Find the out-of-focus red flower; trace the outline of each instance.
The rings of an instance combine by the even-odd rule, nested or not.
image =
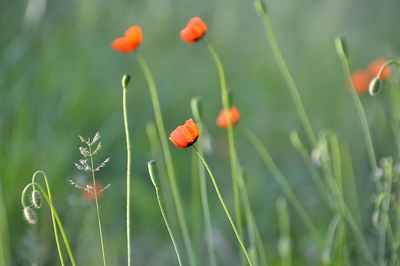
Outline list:
[[[133,51],[142,43],[143,39],[142,31],[140,26],[136,25],[131,27],[125,32],[125,35],[114,40],[111,45],[114,50],[121,53],[128,53]]]
[[[92,181],[88,182],[86,187],[83,191],[82,189],[82,195],[81,193],[82,198],[88,201],[95,201],[95,188]],[[96,181],[96,189],[97,199],[99,199],[102,195],[104,191],[104,187],[102,183],[98,181]]]
[[[186,148],[192,145],[197,141],[199,134],[199,130],[195,122],[190,118],[182,125],[179,126],[170,134],[169,139],[173,144],[180,148]]]
[[[382,58],[379,58],[370,63],[368,70],[374,77],[378,75],[381,68],[384,64],[386,61],[386,60]],[[381,76],[381,80],[385,80],[390,76],[391,72],[390,68],[388,67],[386,67]]]
[[[229,124],[228,123],[228,116],[226,111],[224,110],[226,109],[222,109],[219,114],[219,115],[216,120],[216,123],[219,127],[224,128],[228,128]],[[231,125],[233,126],[238,122],[240,118],[240,114],[239,110],[235,107],[231,107],[230,111],[229,112],[231,121]]]
[[[369,82],[371,81],[372,77],[370,73],[368,71],[358,70],[352,74],[352,82],[354,86],[354,87],[358,94],[364,93],[364,92],[368,91]]]
[[[206,34],[207,30],[207,26],[203,20],[199,17],[194,17],[190,19],[185,28],[180,31],[180,36],[182,40],[188,43],[193,43],[199,40]]]

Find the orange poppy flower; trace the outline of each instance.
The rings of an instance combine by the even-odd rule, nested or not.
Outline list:
[[[128,53],[133,51],[142,43],[143,39],[142,31],[140,26],[136,25],[131,27],[125,32],[125,35],[114,40],[111,45],[114,50],[121,53]]]
[[[360,94],[365,92],[368,91],[369,82],[370,82],[372,78],[369,72],[361,70],[357,71],[352,74],[352,82],[356,91]]]
[[[88,182],[85,189],[83,190],[82,191],[82,198],[88,201],[95,201],[95,196],[94,189],[95,189],[92,181]],[[102,183],[98,181],[96,181],[96,191],[97,199],[99,199],[104,191],[104,187]]]
[[[199,17],[194,17],[190,19],[185,28],[180,31],[180,36],[182,40],[188,43],[193,43],[199,40],[206,34],[207,30],[207,26],[203,20]]]
[[[197,141],[199,134],[199,130],[195,122],[190,118],[191,119],[186,120],[185,124],[179,126],[170,134],[169,139],[173,144],[180,148],[186,148],[192,145]]]
[[[381,68],[384,64],[387,61],[383,60],[385,59],[379,58],[370,63],[370,64],[368,68],[369,71],[374,77],[378,75]],[[390,76],[391,72],[390,68],[388,66],[383,72],[381,76],[381,80],[385,80]]]
[[[222,109],[219,115],[216,120],[216,124],[220,127],[223,128],[228,128],[228,119],[227,112],[224,110],[226,109]],[[233,126],[238,122],[240,118],[240,114],[239,110],[235,107],[231,107],[230,112],[230,117],[232,126]]]

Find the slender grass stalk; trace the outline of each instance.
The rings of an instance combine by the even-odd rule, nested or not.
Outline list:
[[[348,59],[347,55],[343,56],[340,56],[344,73],[350,89],[349,89],[352,100],[357,112],[361,124],[368,155],[377,191],[380,192],[382,188],[379,182],[375,177],[378,168],[375,154],[373,146],[372,139],[369,128],[368,123],[365,112],[360,99],[355,89],[351,79],[351,73]]]
[[[195,255],[197,257],[199,257],[199,251],[201,254],[201,243],[202,225],[201,221],[202,211],[200,189],[199,171],[198,164],[198,159],[196,155],[192,152],[191,161],[191,219],[191,226],[192,238]]]
[[[147,81],[152,103],[154,111],[156,124],[159,135],[167,172],[171,187],[178,219],[179,225],[182,233],[187,254],[189,259],[190,265],[195,266],[196,262],[190,238],[187,224],[183,210],[182,203],[177,184],[171,153],[168,145],[167,136],[165,128],[163,121],[161,109],[157,93],[157,90],[155,82],[151,72],[143,56],[139,54],[137,57],[138,62],[142,70]]]
[[[70,247],[69,241],[66,234],[63,226],[56,210],[50,197],[44,188],[39,184],[35,182],[32,182],[27,185],[24,189],[21,196],[21,201],[23,208],[27,207],[26,203],[25,202],[25,195],[29,188],[32,187],[35,191],[36,187],[40,192],[49,206],[52,216],[54,216],[56,222],[59,229],[69,256],[72,266],[76,266],[75,260]],[[41,173],[44,177],[45,175],[46,174],[42,171],[37,171],[34,175],[34,178],[37,174]],[[60,254],[62,249],[58,249]],[[46,186],[48,185],[46,181]],[[47,177],[44,179],[47,180]],[[63,262],[62,265],[64,265]]]
[[[208,197],[207,192],[207,185],[206,178],[205,169],[200,160],[197,160],[197,165],[198,173],[200,184],[200,192],[203,214],[204,221],[207,240],[207,246],[209,258],[209,266],[216,266],[215,246],[214,241],[212,229],[211,217],[209,209]],[[200,132],[205,132],[205,126],[203,122],[203,117],[200,99],[196,97],[191,100],[191,105],[192,113],[197,124]],[[201,155],[204,156],[204,153],[202,147],[202,138],[198,139],[199,145],[198,149]]]
[[[292,205],[307,229],[315,239],[319,242],[322,240],[321,234],[306,211],[293,191],[290,186],[286,179],[273,160],[270,154],[258,137],[252,132],[247,128],[245,132],[248,139],[253,145],[256,150],[257,150],[263,161],[271,172],[273,176],[279,185],[282,189],[288,199],[289,203]]]
[[[299,91],[297,87],[286,63],[284,59],[273,31],[269,17],[266,8],[265,3],[260,0],[255,0],[255,7],[263,23],[264,29],[270,45],[272,53],[285,80],[288,86],[290,94],[294,103],[294,105],[310,143],[313,147],[316,143],[316,137],[311,125],[310,121],[305,110]]]
[[[229,93],[227,88],[225,74],[223,66],[221,61],[216,51],[211,44],[207,41],[207,46],[213,60],[216,66],[219,78],[222,104],[227,116],[228,127],[227,130],[229,151],[232,179],[233,192],[235,215],[236,223],[238,227],[239,236],[243,237],[243,230],[241,210],[241,206],[239,186],[239,176],[238,159],[234,137],[234,133],[232,125],[231,114],[230,110],[231,108],[231,101]]]
[[[1,234],[0,241],[0,265],[8,265],[10,262],[10,248],[9,244],[10,244],[8,227],[6,210],[5,209],[5,204],[4,200],[2,187],[2,183],[0,181],[0,236]]]
[[[278,251],[280,254],[282,263],[280,264],[283,266],[289,266],[292,264],[291,253],[290,227],[290,222],[289,213],[286,201],[284,198],[279,198],[276,204],[276,206],[278,214],[278,222],[280,230],[280,239],[278,245]]]
[[[100,238],[101,249],[102,253],[103,265],[106,266],[106,260],[104,244],[103,237],[102,226],[101,222],[100,213],[98,202],[97,191],[96,182],[95,171],[92,153],[92,148],[90,144],[88,145],[89,151],[90,161],[91,167],[92,181],[93,183],[95,200],[96,210],[97,216],[98,226]]]
[[[233,229],[233,230],[242,250],[249,265],[251,266],[253,265],[249,255],[246,249],[237,229],[223,198],[218,186],[216,182],[213,174],[210,169],[208,164],[195,146],[193,145],[192,147],[196,152],[200,160],[201,160],[205,167],[210,177],[213,184],[218,197],[221,204]]]
[[[122,79],[122,84],[123,94],[122,98],[123,116],[125,133],[126,141],[127,156],[126,185],[126,192],[127,196],[126,201],[126,224],[127,246],[127,265],[130,266],[131,264],[131,219],[130,210],[131,210],[130,206],[131,200],[130,201],[131,173],[131,149],[129,129],[128,118],[126,99],[127,89],[128,84],[130,79],[130,75],[124,75]]]
[[[265,252],[265,248],[260,235],[258,227],[256,223],[252,209],[250,203],[248,192],[246,185],[244,181],[244,173],[243,170],[240,174],[239,185],[240,190],[245,212],[246,222],[247,224],[249,237],[252,248],[253,247],[254,251],[252,255],[254,264],[257,265],[259,264],[258,259],[259,257],[261,265],[268,265],[267,258]]]
[[[158,177],[158,173],[155,161],[149,161],[148,164],[148,169],[151,180],[154,186],[157,199],[161,213],[169,234],[175,250],[179,265],[182,266],[182,264],[180,254],[176,244],[175,239],[169,225],[168,220],[163,208],[162,201],[160,195],[159,188],[157,183]]]
[[[58,231],[56,222],[54,214],[52,208],[51,209],[51,215],[53,227],[54,234],[56,242],[57,249],[58,251],[61,264],[61,265],[65,265],[64,260],[63,262],[63,257],[59,240]],[[49,200],[51,203],[53,202],[51,193],[51,189],[49,185],[47,176],[45,172],[41,171],[38,171],[33,174],[32,180],[33,185],[36,182],[36,178],[40,173],[41,175],[45,181],[45,183]],[[32,187],[35,191],[35,187],[34,185]],[[24,204],[23,205],[25,208]]]

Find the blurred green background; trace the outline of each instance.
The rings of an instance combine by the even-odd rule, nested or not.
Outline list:
[[[83,200],[79,191],[67,183],[69,179],[84,182],[89,178],[76,169],[73,163],[79,159],[79,134],[91,138],[98,130],[102,135],[103,148],[97,160],[111,157],[111,163],[97,176],[102,184],[113,184],[100,200],[107,257],[110,265],[123,265],[126,259],[125,242],[125,144],[122,121],[120,80],[124,72],[133,75],[128,92],[129,116],[133,150],[133,256],[135,265],[176,265],[176,259],[159,211],[145,162],[153,158],[145,127],[154,117],[146,83],[133,54],[121,55],[110,49],[110,42],[132,25],[140,24],[144,33],[144,41],[139,49],[148,61],[156,80],[167,133],[190,116],[190,99],[197,95],[203,99],[206,124],[212,137],[213,151],[207,156],[231,207],[231,183],[225,131],[215,127],[215,119],[221,106],[217,72],[204,42],[189,46],[179,39],[179,31],[191,16],[201,16],[209,26],[207,37],[219,53],[226,71],[228,84],[234,94],[234,103],[241,111],[242,119],[236,131],[240,163],[247,172],[251,203],[271,261],[277,260],[276,247],[278,232],[275,202],[283,193],[241,131],[242,126],[251,127],[266,145],[321,230],[325,231],[332,214],[321,201],[288,137],[291,130],[297,130],[304,135],[285,83],[273,59],[261,23],[250,0],[189,1],[177,0],[104,1],[20,0],[0,0],[0,203],[1,241],[5,250],[9,250],[10,265],[58,265],[58,260],[48,207],[39,210],[39,223],[32,227],[23,221],[20,194],[35,170],[44,169],[49,176],[56,206],[63,220],[79,265],[100,265],[100,251],[94,204]],[[398,25],[400,2],[396,0],[373,1],[271,0],[266,2],[272,23],[284,56],[301,92],[307,111],[316,130],[328,129],[336,131],[342,142],[350,148],[359,191],[372,191],[368,160],[357,116],[346,88],[342,70],[334,48],[333,39],[340,34],[348,40],[352,69],[363,68],[376,57],[393,58],[399,54],[400,40]],[[216,251],[220,265],[239,265],[238,249],[232,231],[210,185],[209,196],[216,242]],[[383,101],[362,94],[378,157],[390,155],[397,159]],[[189,150],[179,150],[171,145],[181,193],[185,203],[185,212],[190,226],[197,219],[202,221],[192,204],[191,155]],[[298,265],[310,263],[317,254],[296,214],[291,211],[294,252]],[[207,264],[204,235],[196,238],[196,230],[191,228],[200,265]],[[365,225],[369,229],[370,193],[363,193],[358,196]],[[174,231],[179,232],[173,211],[169,214]],[[167,206],[170,198],[169,191],[164,191]],[[178,234],[179,245],[184,254],[182,240]]]

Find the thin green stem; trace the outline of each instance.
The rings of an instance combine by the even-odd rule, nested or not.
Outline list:
[[[0,264],[7,265],[11,262],[9,262],[10,256],[10,249],[9,244],[10,244],[8,228],[7,218],[4,201],[2,186],[1,181],[0,184],[0,236],[1,234],[0,243]]]
[[[237,225],[240,236],[243,237],[243,229],[242,220],[240,199],[239,182],[239,176],[238,159],[234,137],[234,134],[230,111],[231,107],[226,81],[224,69],[221,61],[216,51],[211,44],[207,41],[207,46],[210,53],[216,66],[219,78],[222,104],[227,116],[228,127],[227,130],[229,150],[231,169],[234,201],[236,220]]]
[[[159,207],[160,210],[165,224],[171,239],[173,245],[175,250],[179,265],[182,266],[182,264],[180,254],[178,249],[171,229],[166,215],[163,207],[161,198],[158,185],[158,179],[159,179],[158,175],[158,171],[156,166],[156,162],[153,160],[148,162],[148,169],[150,177],[154,187]]]
[[[316,137],[304,107],[301,96],[292,76],[286,63],[284,59],[273,31],[269,17],[267,13],[260,4],[261,0],[257,0],[256,8],[261,19],[262,20],[267,38],[268,38],[272,53],[285,80],[288,86],[294,105],[310,143],[313,147],[316,143]]]
[[[192,146],[193,148],[196,152],[200,160],[201,160],[205,167],[210,177],[213,184],[218,197],[223,208],[232,227],[234,231],[236,237],[244,254],[249,265],[251,266],[253,265],[251,261],[250,257],[246,249],[233,220],[226,205],[218,186],[216,182],[213,174],[210,169],[208,164],[195,146]]]
[[[101,249],[102,253],[103,265],[106,266],[106,262],[104,245],[102,229],[100,214],[100,212],[98,202],[97,191],[96,180],[94,172],[94,165],[91,146],[90,144],[88,145],[89,149],[90,159],[91,167],[92,181],[93,183],[95,200],[97,216],[99,232],[100,237]]]
[[[380,79],[385,69],[386,68],[390,66],[391,65],[396,65],[399,70],[400,70],[400,62],[396,60],[390,60],[386,62],[385,62],[380,69],[380,71],[378,73],[377,77]]]
[[[200,192],[204,221],[207,240],[207,244],[209,259],[210,266],[216,266],[215,246],[214,241],[212,229],[211,217],[209,208],[206,177],[205,169],[200,160],[197,159],[197,165],[198,173],[200,184]],[[191,107],[194,118],[197,123],[200,133],[201,131],[205,135],[206,128],[205,128],[202,117],[200,102],[199,98],[194,98],[191,102]],[[204,153],[202,147],[202,138],[198,139],[199,145],[198,149],[201,155],[204,156]]]
[[[350,88],[350,93],[358,115],[360,120],[367,150],[369,159],[376,188],[379,194],[382,188],[378,180],[376,179],[375,175],[378,169],[377,164],[376,158],[373,146],[372,139],[369,128],[368,123],[365,112],[360,99],[355,89],[351,79],[351,73],[348,60],[346,57],[341,57],[342,64],[345,75]]]
[[[131,149],[129,129],[128,118],[126,98],[127,90],[127,84],[130,78],[124,78],[122,83],[123,91],[122,103],[123,107],[123,116],[125,133],[126,141],[127,159],[126,182],[126,192],[127,196],[126,203],[126,224],[127,246],[127,265],[130,266],[131,264],[131,230],[130,207],[130,191],[131,183],[130,179],[131,175]],[[127,75],[123,77],[128,77]]]
[[[247,137],[256,149],[269,170],[270,170],[273,176],[282,189],[288,199],[289,203],[293,206],[300,218],[306,227],[316,240],[321,241],[322,238],[320,233],[310,217],[307,213],[297,197],[291,188],[289,184],[286,179],[273,160],[270,154],[263,144],[254,133],[253,133],[247,128],[246,133]]]
[[[278,215],[278,220],[280,231],[280,237],[279,246],[278,250],[280,254],[282,262],[281,265],[284,266],[289,266],[292,264],[291,255],[291,250],[290,227],[290,223],[289,212],[287,206],[286,200],[283,198],[279,198],[276,204]]]
[[[61,246],[59,240],[58,232],[54,214],[51,208],[51,215],[53,227],[54,234],[59,255],[61,263],[61,265],[65,265],[63,259],[62,251],[61,250]],[[36,176],[39,174],[41,174],[41,175],[45,181],[47,191],[50,203],[51,202],[53,202],[52,198],[51,191],[48,181],[47,176],[44,171],[38,171],[34,173],[32,179],[32,183],[34,184],[36,180]],[[33,184],[33,189],[35,189],[34,185]]]
[[[182,232],[187,254],[189,259],[190,265],[195,266],[196,264],[195,258],[190,238],[187,224],[183,210],[182,203],[179,192],[176,179],[175,174],[171,153],[168,145],[167,136],[165,128],[163,121],[161,109],[157,93],[157,90],[155,82],[150,70],[143,56],[139,54],[137,57],[138,62],[142,70],[147,81],[152,103],[153,106],[156,124],[159,135],[167,172],[171,187],[178,219],[179,225]]]

